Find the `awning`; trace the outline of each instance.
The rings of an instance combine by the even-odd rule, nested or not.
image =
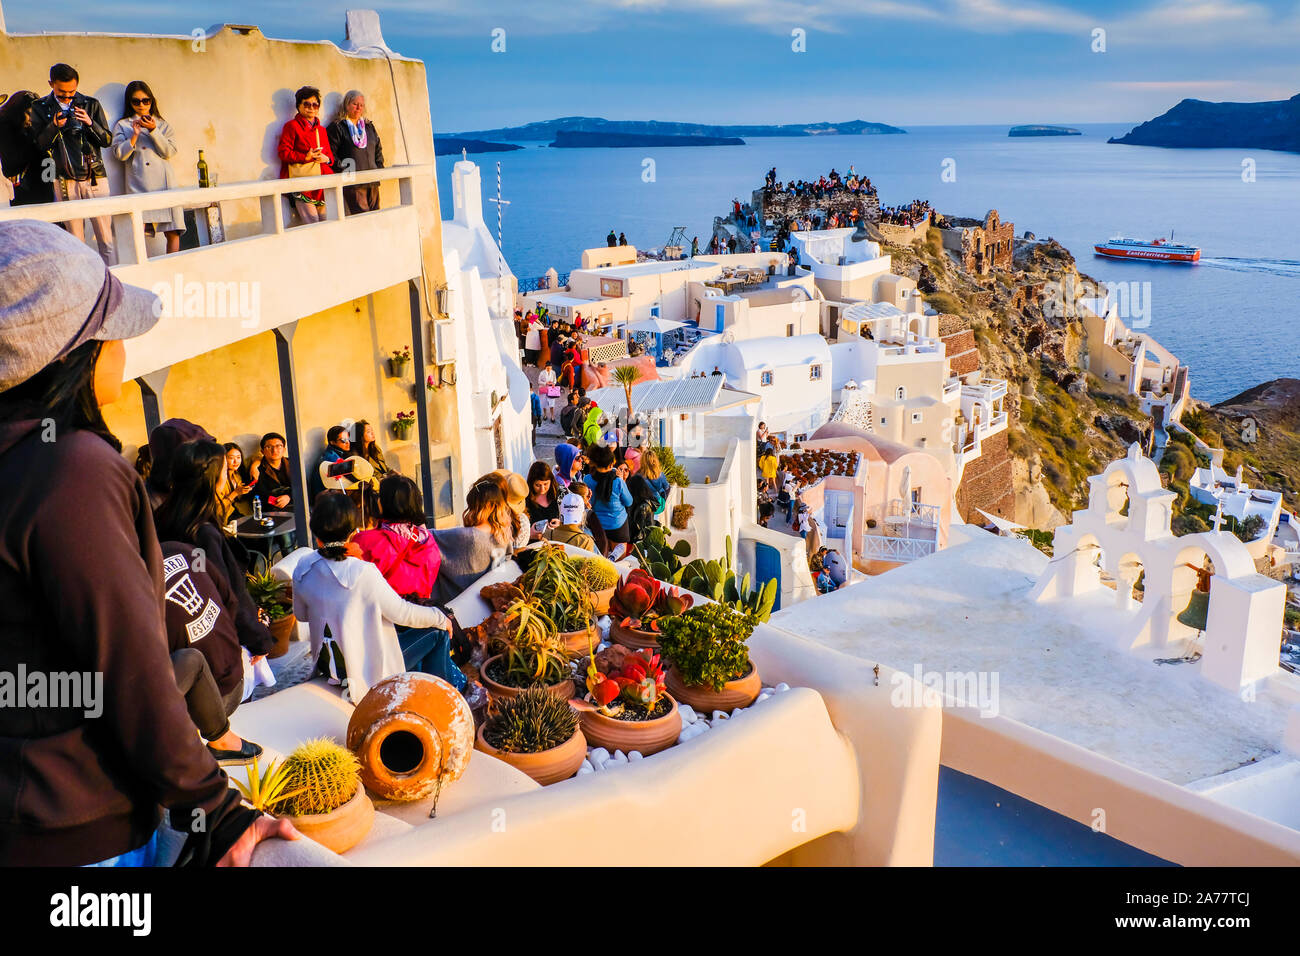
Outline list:
[[[679,321],[660,318],[649,318],[630,323],[627,327],[629,331],[638,332],[649,332],[661,334],[676,329],[684,327],[686,323]]]
[[[1018,530],[1024,530],[1026,526],[1021,525],[1007,519],[992,515],[978,508],[976,510],[998,529],[1001,534],[1010,534]]]

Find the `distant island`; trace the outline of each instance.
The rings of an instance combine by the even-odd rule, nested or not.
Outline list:
[[[1036,125],[1021,125],[1012,127],[1009,131],[1008,136],[1013,137],[1069,136],[1083,135],[1080,130],[1062,126]]]
[[[1216,103],[1186,98],[1164,114],[1138,126],[1122,137],[1109,139],[1109,143],[1177,148],[1250,148],[1300,152],[1300,93],[1287,100],[1252,103]]]
[[[518,145],[507,143],[490,142],[479,139],[435,136],[435,156],[460,154],[463,150],[467,153],[480,153],[497,152],[518,150],[524,148]]]
[[[786,124],[782,125],[715,125],[658,121],[613,121],[596,117],[564,117],[520,126],[447,134],[451,137],[495,141],[520,142],[555,142],[560,132],[671,136],[702,136],[719,138],[798,137],[830,135],[871,135],[906,134],[906,130],[885,124],[857,120],[839,123]]]
[[[555,141],[549,144],[551,147],[564,148],[674,147],[688,147],[745,145],[745,141],[737,137],[718,137],[698,135],[667,135],[569,131],[563,130],[557,132]]]

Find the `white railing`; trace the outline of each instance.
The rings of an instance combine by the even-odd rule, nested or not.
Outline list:
[[[886,514],[887,519],[896,519],[929,526],[937,526],[940,518],[940,506],[902,499],[891,499],[888,504]]]
[[[990,397],[995,400],[1006,396],[1007,392],[1007,382],[1004,380],[984,378],[980,380],[980,385],[989,391]]]
[[[261,223],[259,231],[238,238],[284,233],[286,229],[282,196],[289,193],[323,190],[324,222],[344,218],[343,187],[395,180],[399,182],[400,206],[410,206],[414,200],[413,179],[433,176],[433,166],[420,163],[365,171],[286,179],[256,180],[205,188],[190,187],[61,202],[0,208],[0,220],[33,219],[55,223],[108,216],[111,220],[117,258],[115,265],[141,264],[147,261],[143,216],[148,211],[179,206],[183,208],[205,208],[218,203],[257,199],[261,205]],[[194,254],[206,246],[173,254],[179,256]]]
[[[936,544],[933,540],[893,537],[869,534],[863,536],[863,559],[868,560],[879,560],[899,562],[908,562],[925,557],[935,552]]]
[[[954,377],[945,382],[942,395],[945,401],[949,400],[955,396],[960,395],[962,384],[960,378]]]

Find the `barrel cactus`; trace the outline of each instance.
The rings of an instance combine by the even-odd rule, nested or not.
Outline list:
[[[328,813],[341,807],[354,797],[360,784],[360,763],[352,752],[329,738],[317,738],[303,743],[286,758],[284,765],[288,783],[285,789],[299,792],[276,805],[276,812],[289,816],[302,816]]]
[[[603,591],[614,586],[619,582],[620,576],[617,567],[610,561],[604,557],[592,556],[571,559],[577,567],[580,574],[592,591]]]

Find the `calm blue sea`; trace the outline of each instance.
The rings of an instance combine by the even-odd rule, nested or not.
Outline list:
[[[484,199],[496,196],[495,163],[500,159],[505,199],[504,250],[512,269],[521,277],[541,276],[551,265],[562,272],[578,266],[582,248],[603,245],[611,227],[643,249],[664,245],[676,225],[707,240],[713,216],[727,212],[733,196],[746,198],[773,165],[782,179],[811,178],[834,167],[844,172],[850,164],[873,179],[886,206],[924,197],[949,215],[981,216],[992,207],[1023,232],[1055,237],[1077,257],[1082,271],[1101,281],[1150,283],[1150,333],[1191,366],[1193,395],[1218,402],[1256,383],[1282,376],[1300,377],[1294,330],[1300,311],[1300,155],[1257,150],[1174,150],[1106,144],[1107,137],[1124,133],[1128,125],[1088,125],[1082,137],[1008,138],[1007,127],[915,127],[908,135],[753,139],[744,147],[560,150],[532,145],[521,151],[471,157],[483,167]],[[1202,246],[1204,259],[1194,266],[1115,262],[1093,257],[1092,244],[1118,234],[1152,238],[1172,231],[1177,240]],[[439,190],[449,210],[451,156],[438,159]],[[941,180],[945,160],[955,161],[955,182]],[[1254,160],[1254,182],[1243,182],[1243,159]],[[654,181],[643,181],[643,161],[654,159]]]

